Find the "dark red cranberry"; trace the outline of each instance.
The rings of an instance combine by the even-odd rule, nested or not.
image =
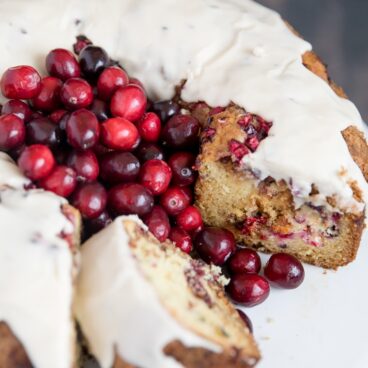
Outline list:
[[[96,46],[92,45],[88,45],[82,49],[79,55],[79,61],[81,69],[83,74],[88,78],[94,79],[98,77],[104,69],[108,66],[109,62],[109,58],[106,52],[103,48]]]
[[[161,242],[165,241],[168,237],[170,232],[170,223],[169,218],[167,214],[160,205],[158,205],[153,207],[152,211],[144,217],[144,222],[147,226],[150,232]]]
[[[67,121],[66,126],[66,131],[69,144],[78,149],[86,150],[93,147],[98,142],[100,133],[100,126],[98,121],[96,117],[92,112],[85,109],[81,109],[71,113]]]
[[[78,35],[76,38],[76,41],[73,45],[73,50],[75,54],[79,55],[82,50],[87,46],[92,44],[92,43],[86,36],[82,35]]]
[[[73,206],[77,208],[81,213],[84,218],[91,219],[98,217],[105,209],[107,201],[107,194],[105,189],[98,181],[93,183],[88,183],[82,184],[78,187],[73,195],[71,202]]]
[[[136,152],[136,154],[140,161],[143,163],[149,160],[154,159],[164,160],[165,157],[163,152],[160,147],[152,143],[142,142],[139,146]]]
[[[293,256],[283,253],[279,253],[271,256],[265,267],[264,272],[266,277],[273,285],[288,289],[292,289],[296,288],[303,282],[304,278],[304,270],[303,266],[299,260]]]
[[[167,100],[169,101],[160,101],[153,103],[152,108],[152,109],[159,117],[162,122],[165,123],[172,117],[180,113],[180,105],[175,102],[171,100]]]
[[[16,66],[6,70],[3,75],[0,82],[1,90],[2,94],[7,98],[12,99],[31,99],[35,97],[39,92],[41,84],[41,78],[37,71],[33,67],[29,66]]]
[[[195,157],[192,153],[186,152],[178,152],[169,157],[168,163],[172,170],[173,174],[173,183],[180,186],[185,186],[190,185],[194,183],[196,178],[196,173],[193,169],[195,162]]]
[[[106,182],[110,184],[117,184],[121,183],[134,181],[138,176],[140,168],[140,164],[138,159],[130,152],[112,152],[104,155],[101,159],[100,165],[101,169],[101,178]]]
[[[196,231],[202,227],[203,226],[203,222],[202,217],[200,212],[196,207],[192,206],[188,206],[188,207],[178,214],[176,218],[176,222],[178,226],[188,232],[191,232]]]
[[[7,151],[16,148],[20,146],[24,143],[26,131],[24,121],[18,116],[14,114],[8,114],[0,116],[0,150]]]
[[[67,197],[71,195],[74,190],[75,190],[77,182],[77,178],[76,174],[74,170],[66,166],[56,166],[50,174],[46,177],[42,179],[37,184],[42,188],[49,191],[53,192],[58,195],[63,197]]]
[[[170,168],[167,163],[161,160],[150,160],[145,162],[141,169],[140,176],[140,182],[147,188],[151,191],[153,195],[160,195],[166,191],[170,183],[172,174]]]
[[[230,272],[234,274],[237,273],[259,273],[261,266],[261,261],[260,257],[256,251],[249,249],[242,248],[238,248],[234,254],[230,258],[228,261],[228,265]]]
[[[64,81],[70,78],[75,78],[80,77],[80,68],[78,63],[76,59],[72,53],[68,50],[59,48],[60,49],[55,49],[49,52],[46,58],[46,68],[49,75],[56,77]]]
[[[200,127],[200,125],[197,119],[191,116],[187,115],[176,115],[170,119],[164,127],[162,131],[162,143],[168,147],[177,149],[190,148],[196,145],[198,142]]]
[[[27,144],[41,144],[46,145],[52,147],[56,147],[61,141],[61,131],[59,127],[49,119],[46,117],[41,117],[36,119],[32,119],[26,126],[26,138]]]
[[[108,200],[109,207],[116,215],[136,214],[140,216],[143,216],[151,212],[154,205],[154,200],[152,195],[148,189],[143,186],[139,184],[133,183],[126,183],[114,187],[109,191]]]
[[[6,114],[14,114],[21,118],[25,123],[28,122],[31,117],[31,110],[28,105],[24,102],[19,100],[8,100],[3,106],[1,110],[1,113],[5,115]]]
[[[103,101],[98,99],[95,99],[89,109],[91,111],[96,115],[97,119],[101,122],[106,121],[109,117],[109,107],[106,102]]]
[[[53,149],[53,153],[55,160],[58,165],[64,165],[66,162],[68,156],[69,150],[70,147],[66,147],[65,145],[59,145],[58,147],[54,148]]]
[[[244,323],[247,327],[250,332],[253,333],[253,325],[250,319],[242,310],[238,309],[237,310],[237,311],[240,317]]]
[[[230,297],[236,302],[248,307],[251,307],[261,303],[268,297],[270,291],[270,287],[268,281],[260,275],[256,274],[236,274],[232,276],[229,284],[227,285],[226,289]]]
[[[109,148],[105,146],[101,143],[99,141],[93,148],[94,153],[96,154],[98,158],[99,158],[108,153],[114,152],[114,150]]]
[[[60,92],[62,85],[62,83],[60,79],[53,77],[44,77],[41,81],[41,86],[40,91],[38,95],[32,99],[32,103],[35,109],[45,111],[52,111],[58,108],[60,104]]]
[[[48,176],[51,172],[55,164],[55,160],[51,151],[47,146],[36,144],[38,145],[27,146],[22,152],[18,160],[18,165],[21,170],[26,176],[32,180],[38,180]]]
[[[107,211],[103,211],[98,217],[91,219],[85,220],[84,224],[85,226],[85,231],[87,235],[87,238],[98,232],[103,229],[113,221]]]
[[[66,110],[60,109],[58,110],[56,110],[49,115],[49,119],[56,124],[58,124],[67,112]],[[65,126],[64,129],[65,131]],[[66,122],[65,123],[66,125]]]
[[[113,66],[106,68],[101,74],[98,79],[97,85],[98,91],[98,96],[103,100],[109,100],[117,88],[125,86],[129,83],[129,78],[126,72],[120,68]]]
[[[69,155],[67,159],[67,165],[72,168],[73,168],[77,175],[77,180],[84,182],[91,182],[96,180],[99,174],[99,165],[96,156],[93,151],[89,150],[85,151],[81,151],[73,150]]]
[[[160,203],[167,213],[172,216],[176,216],[187,207],[189,206],[190,202],[190,198],[184,188],[174,186],[169,188],[168,188],[166,192],[161,196]]]
[[[115,116],[124,118],[132,122],[138,121],[142,117],[145,112],[147,103],[147,99],[144,91],[139,87],[135,85],[128,85],[124,87],[119,87],[114,93],[111,99],[110,108],[112,115]]]
[[[7,152],[14,161],[17,161],[23,151],[26,147],[25,144],[23,144]]]
[[[194,244],[197,251],[201,258],[208,263],[213,263],[220,266],[224,264],[226,261],[236,249],[235,239],[233,234],[226,229],[214,227],[206,227],[196,235],[194,240]]]
[[[158,117],[155,113],[151,112],[147,112],[149,113],[144,114],[137,124],[138,130],[143,140],[147,142],[157,142],[160,136],[161,128],[161,123]]]
[[[186,231],[181,228],[177,227],[173,227],[175,228],[172,228],[169,235],[169,239],[179,248],[184,252],[188,254],[192,251],[193,247],[192,240],[190,236]]]
[[[101,138],[103,144],[110,148],[118,150],[129,151],[134,149],[139,143],[139,134],[137,129],[135,125],[126,119],[119,117],[109,119],[102,123]]]
[[[60,92],[60,96],[61,100],[65,107],[69,109],[74,110],[82,108],[87,107],[92,103],[93,99],[93,94],[92,87],[84,80],[80,78],[71,78],[66,81],[63,85]]]
[[[129,84],[135,85],[143,89],[144,91],[144,86],[142,82],[138,79],[136,78],[129,78]]]

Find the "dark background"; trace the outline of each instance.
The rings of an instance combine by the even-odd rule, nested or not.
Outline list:
[[[328,66],[330,75],[336,82],[342,86],[349,97],[358,107],[364,120],[368,123],[368,0],[256,0],[260,3],[276,10],[300,32],[303,37],[312,44],[316,52]]]

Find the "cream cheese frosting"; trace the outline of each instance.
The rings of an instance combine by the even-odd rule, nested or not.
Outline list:
[[[182,366],[172,358],[165,356],[162,350],[166,344],[177,339],[187,346],[196,346],[216,351],[220,348],[182,327],[171,315],[161,302],[152,284],[148,281],[140,268],[129,247],[129,238],[123,227],[123,220],[129,219],[137,222],[138,226],[145,227],[136,216],[123,216],[118,218],[106,228],[91,238],[82,246],[81,255],[81,270],[78,279],[75,306],[76,315],[89,344],[89,348],[103,368],[111,368],[114,361],[115,353],[119,354],[128,363],[144,368],[177,368]]]
[[[0,186],[6,186],[18,189],[23,189],[32,182],[28,179],[23,175],[18,167],[14,162],[6,153],[0,152]]]

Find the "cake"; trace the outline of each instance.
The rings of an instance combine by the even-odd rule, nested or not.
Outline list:
[[[102,368],[143,367],[173,367],[201,368],[209,367],[253,367],[259,358],[259,352],[251,334],[232,305],[224,295],[222,284],[226,281],[218,268],[193,259],[169,242],[161,243],[148,232],[146,228],[136,216],[125,216],[116,218],[113,223],[87,241],[83,246],[81,252],[81,269],[78,279],[75,306],[76,316],[90,352],[94,355]]]

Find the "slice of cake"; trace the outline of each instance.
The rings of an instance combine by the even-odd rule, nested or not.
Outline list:
[[[159,243],[136,217],[118,217],[113,223],[87,241],[82,247],[81,272],[78,279],[77,296],[75,305],[76,315],[90,351],[103,368],[133,367],[148,368],[163,368],[174,367],[200,368],[252,367],[259,358],[259,352],[250,332],[239,317],[238,313],[224,295],[223,288],[220,283],[225,281],[217,268],[212,268],[200,261],[194,260],[170,243]]]

